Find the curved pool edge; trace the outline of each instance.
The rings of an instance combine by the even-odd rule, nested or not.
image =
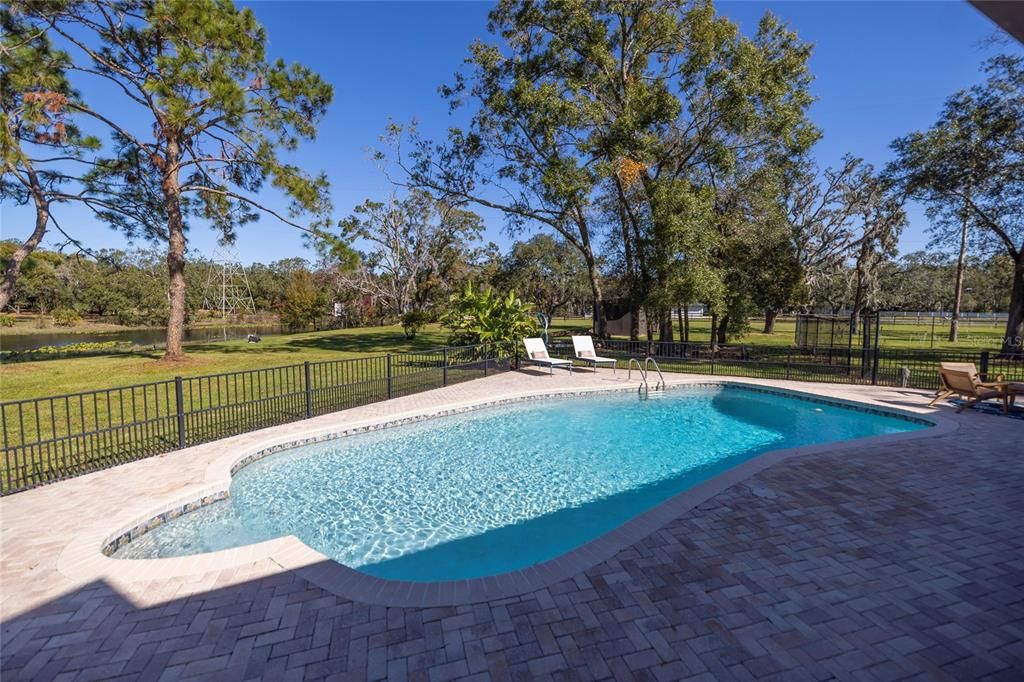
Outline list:
[[[554,559],[512,572],[479,578],[432,582],[415,582],[378,578],[342,564],[314,550],[292,535],[241,547],[182,557],[155,559],[114,559],[106,554],[112,541],[128,533],[132,538],[181,513],[226,498],[233,474],[248,464],[283,450],[379,429],[530,400],[566,398],[588,394],[635,391],[635,385],[528,391],[427,410],[422,409],[352,424],[344,429],[329,427],[308,431],[303,437],[280,437],[224,452],[207,466],[204,486],[192,488],[172,502],[159,505],[161,512],[145,514],[98,541],[96,536],[78,538],[67,546],[58,559],[58,569],[66,575],[90,569],[125,580],[178,577],[237,567],[264,560],[296,573],[314,584],[338,596],[374,605],[419,607],[468,604],[483,600],[506,598],[541,589],[590,569],[718,494],[787,459],[833,453],[866,446],[946,436],[956,431],[959,423],[938,413],[927,413],[743,379],[702,380],[677,378],[669,380],[669,388],[737,386],[927,423],[929,428],[765,452],[670,498],[612,530]]]

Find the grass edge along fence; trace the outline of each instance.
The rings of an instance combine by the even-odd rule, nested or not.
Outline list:
[[[0,495],[6,495],[116,465],[239,434],[458,383],[510,368],[510,361],[496,353],[493,345],[478,345],[304,363],[233,372],[185,377],[134,385],[0,403],[3,464],[0,474]]]

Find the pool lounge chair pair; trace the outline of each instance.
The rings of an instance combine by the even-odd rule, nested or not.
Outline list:
[[[940,388],[936,396],[928,405],[931,406],[943,399],[956,395],[967,400],[957,410],[957,414],[983,400],[998,399],[1002,402],[1004,414],[1008,414],[1015,401],[1016,395],[1024,395],[1024,383],[1003,381],[1003,377],[999,376],[995,382],[985,382],[980,379],[975,363],[949,362],[940,362],[939,372]]]
[[[525,338],[524,343],[530,361],[538,365],[548,367],[552,375],[555,367],[567,368],[571,375],[573,365],[573,361],[569,359],[552,358],[546,348],[542,338]],[[575,358],[592,366],[596,369],[602,364],[610,364],[615,372],[616,363],[614,359],[597,356],[591,336],[572,336],[575,354]]]

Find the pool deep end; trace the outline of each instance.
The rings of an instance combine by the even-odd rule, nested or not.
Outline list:
[[[114,554],[119,558],[151,558],[188,555],[239,546],[289,534],[339,562],[377,577],[417,581],[455,580],[503,573],[551,559],[590,541],[673,496],[766,451],[918,429],[927,423],[761,390],[729,385],[670,391],[642,401],[632,392],[520,403],[471,412],[290,449],[242,467],[232,481],[230,498],[176,518],[127,543]]]

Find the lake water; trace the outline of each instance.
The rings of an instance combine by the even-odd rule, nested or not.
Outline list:
[[[47,346],[63,346],[81,343],[98,343],[114,341],[130,342],[139,345],[161,344],[165,341],[166,333],[165,328],[145,328],[124,331],[87,333],[52,332],[12,335],[0,335],[0,350],[9,351],[25,351]],[[196,342],[244,339],[250,334],[254,333],[263,336],[279,335],[287,332],[282,325],[257,325],[247,326],[233,326],[201,327],[185,330],[185,342]]]

